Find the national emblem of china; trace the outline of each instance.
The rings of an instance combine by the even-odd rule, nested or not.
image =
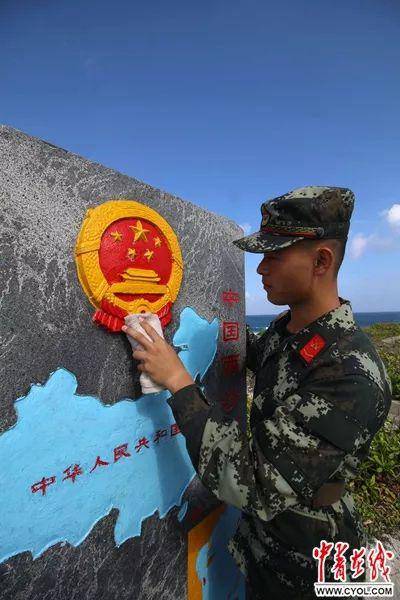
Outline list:
[[[141,203],[131,200],[111,200],[88,210],[77,238],[75,249],[75,258],[79,280],[86,295],[96,310],[93,316],[93,321],[113,332],[121,331],[125,315],[132,313],[151,312],[159,317],[163,328],[170,322],[172,305],[178,294],[183,276],[183,262],[180,248],[176,235],[167,221],[156,211]]]

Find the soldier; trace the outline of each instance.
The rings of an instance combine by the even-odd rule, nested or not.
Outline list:
[[[250,419],[250,438],[242,431],[235,420],[224,415],[218,405],[212,406],[186,370],[172,347],[143,321],[143,326],[153,341],[131,330],[124,329],[145,348],[132,354],[143,362],[137,367],[171,391],[170,405],[182,432],[193,464],[204,485],[221,500],[242,509],[242,517],[228,549],[247,578],[250,599],[315,599],[313,585],[317,580],[317,565],[312,552],[323,540],[348,542],[346,557],[366,543],[365,533],[346,484],[356,476],[358,466],[367,455],[373,438],[387,417],[391,401],[391,386],[383,364],[370,340],[355,323],[350,303],[338,295],[337,274],[343,258],[354,200],[354,194],[346,188],[310,186],[298,189],[263,203],[261,207],[262,219],[259,231],[233,242],[241,249],[264,255],[257,269],[270,302],[291,307],[276,318],[259,339],[247,326],[247,366],[256,376]],[[325,563],[325,581],[333,581],[332,561],[330,556]]]

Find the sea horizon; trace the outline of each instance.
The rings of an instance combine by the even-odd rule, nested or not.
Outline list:
[[[367,327],[376,323],[400,323],[400,311],[391,311],[369,312],[359,311],[361,312],[354,312],[354,316],[357,323],[360,327]],[[272,320],[279,316],[276,314],[260,314],[258,315],[246,315],[245,319],[250,328],[255,332],[268,326]]]

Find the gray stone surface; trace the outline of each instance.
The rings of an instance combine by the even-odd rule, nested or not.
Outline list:
[[[395,422],[400,424],[400,401],[392,400],[392,402],[390,410],[390,415],[394,420]]]
[[[181,289],[173,308],[173,322],[165,329],[166,339],[170,342],[178,324],[178,317],[184,306],[191,306],[206,319],[237,320],[241,323],[240,342],[229,344],[229,354],[239,352],[243,359],[245,350],[244,255],[231,241],[243,235],[241,229],[233,222],[150,186],[8,127],[0,127],[0,230],[1,262],[0,267],[1,353],[0,374],[1,379],[0,434],[16,423],[14,401],[28,392],[32,383],[44,383],[52,372],[62,366],[77,375],[79,394],[97,396],[104,404],[112,404],[124,397],[139,397],[138,372],[134,372],[129,343],[124,335],[108,333],[92,323],[93,308],[85,296],[77,278],[74,257],[74,245],[87,208],[96,206],[110,199],[134,199],[158,211],[173,227],[180,242],[184,263],[184,274]],[[26,552],[0,566],[0,599],[126,599],[173,598],[177,600],[186,598],[186,535],[178,526],[174,509],[162,521],[154,515],[145,521],[141,537],[128,540],[119,548],[115,547],[113,535],[115,511],[100,521],[79,547],[56,545],[35,560]],[[226,389],[219,366],[219,358],[228,351],[220,336],[217,356],[206,378],[206,391],[211,400],[218,401]],[[207,507],[207,495],[196,480],[186,494],[192,499],[201,498],[201,507]],[[240,293],[240,303],[232,306],[222,303],[221,292],[230,288]],[[243,371],[233,379],[244,400],[245,396],[245,379]]]
[[[388,561],[387,564],[390,568],[390,582],[393,583],[393,600],[400,600],[400,532],[391,535],[387,534],[381,537],[379,541],[383,544],[385,551],[391,551],[394,555],[393,560]],[[374,538],[367,546],[367,555],[371,548],[376,548],[377,539]],[[387,582],[380,572],[377,578],[377,582]],[[371,595],[366,595],[362,598],[371,598]]]
[[[389,535],[383,538],[382,543],[384,544],[385,550],[389,550],[393,552],[394,556],[394,560],[389,563],[391,567],[391,580],[394,585],[394,593],[393,600],[400,600],[400,531],[393,535]]]

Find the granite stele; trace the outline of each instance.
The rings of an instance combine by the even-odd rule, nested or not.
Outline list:
[[[212,402],[219,402],[226,414],[237,418],[244,425],[245,386],[243,365],[245,349],[243,253],[230,242],[243,234],[235,223],[129,177],[5,126],[0,128],[1,270],[1,298],[0,509],[0,600],[72,599],[206,599],[244,598],[244,582],[225,547],[239,516],[236,509],[220,504],[200,483],[189,459],[184,441],[167,402],[168,390],[143,395],[128,340],[120,330],[125,314],[149,311],[159,316],[167,341],[175,347],[185,365]]]

